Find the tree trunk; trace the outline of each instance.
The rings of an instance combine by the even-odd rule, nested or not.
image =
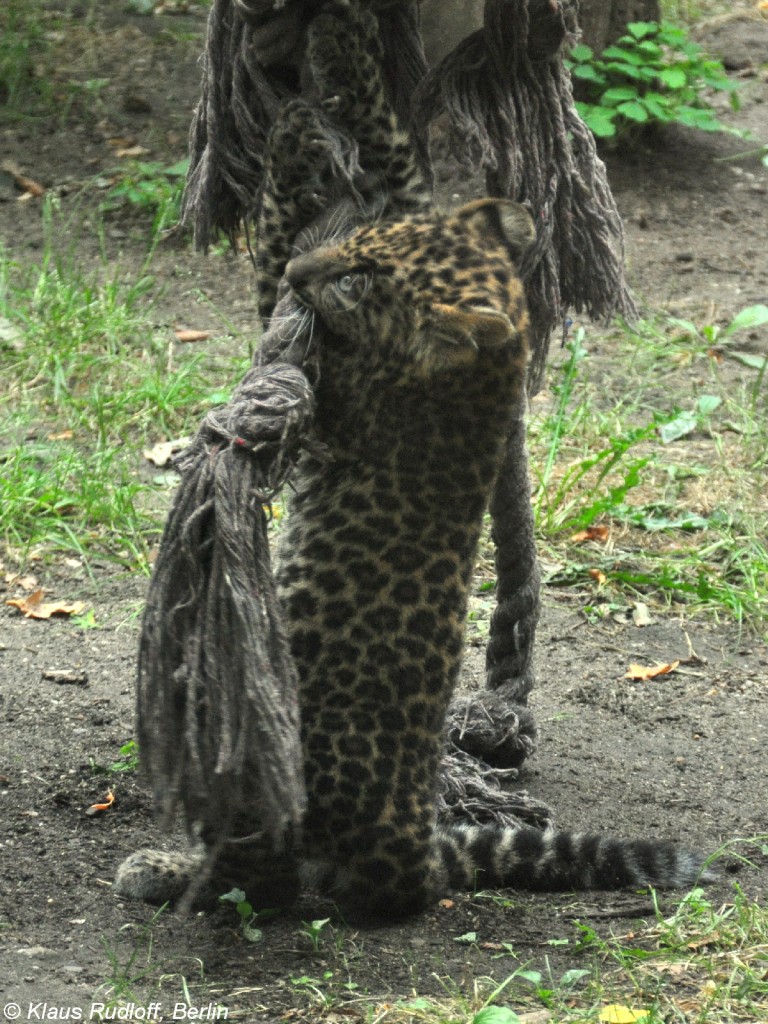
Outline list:
[[[459,41],[482,25],[484,0],[422,0],[421,5],[422,32],[429,63],[434,64],[451,50]],[[582,41],[589,45],[597,54],[624,33],[627,22],[642,20],[660,20],[660,0],[580,0],[579,22],[582,29]]]
[[[658,21],[660,17],[660,7],[659,0],[580,0],[579,23],[582,29],[582,41],[591,47],[598,56],[609,45],[624,34],[627,23],[634,21]]]

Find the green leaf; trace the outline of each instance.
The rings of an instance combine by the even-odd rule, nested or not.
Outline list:
[[[649,121],[649,114],[642,101],[630,101],[619,104],[617,110],[622,116],[639,123],[643,123]]]
[[[585,81],[593,82],[599,85],[604,85],[606,81],[605,76],[601,75],[592,65],[587,64],[583,65],[576,65],[571,70],[572,77]]]
[[[768,357],[754,353],[741,352],[735,351],[729,351],[729,357],[748,367],[759,371],[768,370]]]
[[[660,71],[658,75],[659,80],[671,90],[678,90],[684,87],[687,83],[688,79],[685,70],[678,66],[672,66]]]
[[[668,444],[693,432],[697,425],[698,418],[695,412],[689,411],[683,411],[674,418],[659,426],[659,436],[663,444]]]
[[[594,135],[602,138],[614,136],[617,132],[614,122],[615,110],[588,104],[577,103],[577,109],[580,115]]]
[[[638,92],[636,88],[632,86],[617,86],[606,90],[601,97],[601,103],[609,105],[623,101],[630,100],[636,100],[638,97]]]
[[[570,54],[571,58],[579,62],[586,62],[591,60],[594,56],[594,52],[587,44],[578,44],[571,49]]]
[[[636,65],[644,63],[643,57],[639,54],[621,47],[615,46],[610,46],[603,51],[602,58]]]
[[[674,113],[667,98],[659,93],[648,92],[644,95],[642,100],[650,115],[657,120],[664,122],[674,120]]]
[[[474,944],[477,940],[477,932],[471,931],[456,937],[454,937],[454,941],[465,944]]]
[[[628,78],[638,81],[644,80],[646,76],[643,70],[630,64],[611,61],[605,65],[606,70],[613,71]]]
[[[723,129],[723,125],[719,121],[712,110],[693,107],[686,105],[681,105],[674,110],[674,118],[678,123],[704,131],[719,131]]]
[[[746,308],[739,312],[722,332],[722,336],[728,336],[739,330],[754,328],[762,325],[768,323],[768,305],[762,304],[757,304]]]
[[[542,975],[539,971],[522,969],[515,972],[515,977],[529,982],[534,985],[539,985],[542,980]]]
[[[654,42],[648,41],[644,41],[637,44],[636,50],[644,56],[648,63],[657,63],[661,61],[663,57],[663,50]]]
[[[249,923],[243,922],[241,928],[241,932],[245,939],[252,943],[262,942],[263,938],[263,931],[258,928],[252,927]]]
[[[166,176],[173,177],[181,177],[186,175],[189,169],[189,164],[190,162],[188,158],[186,158],[170,166],[163,168],[162,171]]]
[[[472,1019],[472,1024],[521,1024],[521,1018],[512,1010],[505,1007],[489,1006],[479,1011]]]
[[[651,21],[645,22],[632,22],[627,25],[628,32],[636,39],[642,39],[647,36],[657,34],[659,30],[659,26],[657,22]]]
[[[563,974],[559,983],[565,987],[569,987],[586,977],[590,976],[592,972],[586,969],[579,969],[575,968],[567,971]]]
[[[719,396],[709,395],[701,395],[697,401],[696,406],[697,414],[701,417],[708,417],[722,404],[722,400]]]
[[[219,899],[223,902],[228,901],[237,904],[244,902],[246,897],[244,891],[238,888],[234,888],[226,894],[220,895]]]

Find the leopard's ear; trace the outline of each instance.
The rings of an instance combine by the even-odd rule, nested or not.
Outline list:
[[[468,203],[455,212],[454,216],[465,224],[475,226],[479,231],[496,233],[508,246],[514,258],[518,258],[524,254],[535,239],[535,230],[532,218],[525,207],[510,200],[489,198],[485,198]]]
[[[510,319],[505,313],[487,307],[474,307],[470,309],[462,309],[445,304],[435,303],[430,306],[430,333],[436,338],[460,348],[477,351],[482,348],[497,347],[511,342],[517,335],[517,331]]]

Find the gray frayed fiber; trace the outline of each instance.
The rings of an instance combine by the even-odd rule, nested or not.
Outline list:
[[[251,369],[228,405],[208,414],[190,448],[176,461],[182,477],[167,521],[143,616],[138,673],[138,739],[143,765],[151,781],[157,806],[169,818],[180,802],[188,820],[207,834],[229,835],[234,814],[259,823],[278,845],[297,830],[305,805],[296,674],[275,589],[266,530],[268,503],[285,479],[308,436],[314,407],[311,385],[300,368],[283,362]]]

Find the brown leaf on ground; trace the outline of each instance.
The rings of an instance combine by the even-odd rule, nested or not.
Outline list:
[[[600,570],[596,568],[588,569],[589,576],[599,584],[597,585],[603,585],[607,582],[607,578],[604,573]]]
[[[211,337],[211,331],[190,329],[180,329],[174,331],[176,337],[179,342],[192,343],[206,340]]]
[[[114,804],[115,800],[114,793],[109,789],[103,801],[95,803],[89,806],[85,811],[86,815],[93,816],[105,812]]]
[[[669,663],[658,663],[653,666],[644,666],[636,663],[630,664],[624,678],[636,680],[645,680],[654,678],[658,676],[668,674],[675,671],[680,663],[679,659]]]
[[[583,543],[587,541],[595,541],[600,543],[604,543],[608,540],[610,533],[609,527],[601,524],[596,526],[590,526],[572,535],[570,539],[572,543]]]
[[[115,156],[121,159],[135,159],[149,154],[151,150],[139,145],[135,145],[127,147],[116,149]]]
[[[48,619],[55,615],[76,615],[82,613],[86,606],[85,602],[64,603],[55,601],[47,603],[43,601],[44,592],[42,588],[38,588],[27,597],[7,600],[5,604],[19,609],[26,618]]]
[[[24,196],[40,197],[46,192],[45,187],[38,182],[24,174],[16,163],[12,161],[6,160],[1,165],[2,169],[13,177],[16,187],[20,189]]]
[[[145,459],[154,465],[161,468],[167,466],[171,461],[174,455],[186,448],[191,441],[191,437],[180,438],[158,443],[151,448],[142,450]]]

